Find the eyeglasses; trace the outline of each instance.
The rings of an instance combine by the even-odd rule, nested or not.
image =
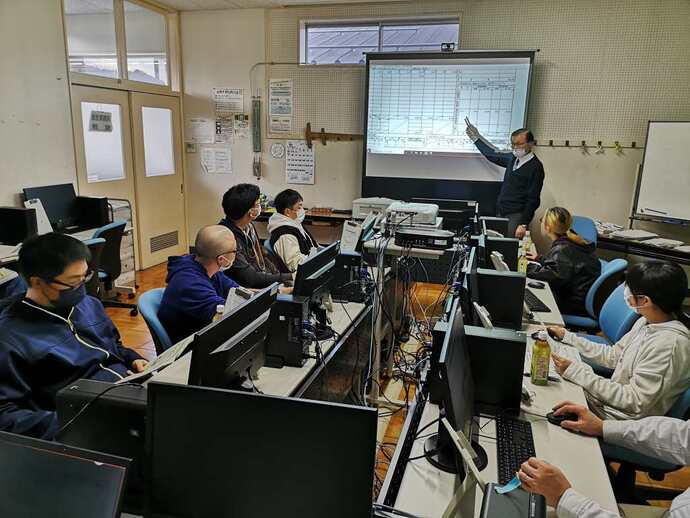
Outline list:
[[[57,284],[71,289],[75,289],[80,287],[84,284],[88,283],[94,276],[95,272],[90,269],[84,276],[82,280],[75,285],[68,284],[53,278],[54,279],[43,279],[47,282]]]
[[[217,256],[217,258],[223,256],[227,254],[235,254],[237,253],[237,249],[233,249],[235,250],[229,250],[222,253]]]

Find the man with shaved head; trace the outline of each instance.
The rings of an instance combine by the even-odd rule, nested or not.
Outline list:
[[[220,225],[211,225],[202,228],[197,235],[195,243],[195,254],[169,258],[168,267],[167,284],[157,316],[166,330],[173,344],[201,329],[213,321],[217,306],[225,303],[229,290],[239,285],[222,273],[233,265],[237,250],[234,234],[227,227]]]

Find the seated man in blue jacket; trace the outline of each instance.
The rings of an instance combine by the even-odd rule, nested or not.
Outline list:
[[[198,232],[195,242],[195,254],[169,258],[168,265],[167,284],[158,313],[160,321],[174,344],[201,329],[211,323],[216,313],[217,305],[224,305],[230,289],[239,285],[222,273],[232,266],[237,252],[236,240],[232,231],[221,225],[211,225],[203,228]]]
[[[98,299],[86,295],[85,285],[94,273],[88,270],[89,250],[81,241],[66,235],[50,233],[32,237],[25,241],[19,253],[19,267],[28,285],[26,293],[15,296],[8,306],[0,313],[0,430],[47,439],[54,438],[58,425],[55,409],[55,396],[60,389],[81,378],[88,378],[112,383],[127,376],[130,371],[141,372],[148,363],[134,351],[123,347],[117,330]]]

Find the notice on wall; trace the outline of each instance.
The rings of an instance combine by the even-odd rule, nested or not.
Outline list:
[[[191,118],[186,121],[185,130],[185,141],[189,143],[204,144],[210,144],[214,142],[214,124],[212,120],[203,118]]]
[[[315,170],[314,147],[310,149],[303,140],[290,140],[286,142],[286,183],[291,184],[315,184]]]
[[[89,126],[89,131],[100,132],[112,132],[112,114],[109,112],[92,110],[90,115]]]
[[[249,115],[243,114],[235,114],[234,119],[234,137],[240,139],[247,139],[249,136]]]
[[[230,146],[205,146],[201,148],[200,157],[202,169],[205,173],[212,174],[232,174],[232,167],[231,150]]]
[[[269,131],[273,133],[288,133],[292,131],[294,111],[293,98],[293,81],[288,79],[271,79],[269,82]]]
[[[232,143],[234,130],[233,123],[233,116],[223,116],[221,117],[217,117],[215,121],[215,135],[214,137],[215,143]]]
[[[223,116],[228,116],[236,113],[240,113],[244,112],[244,100],[243,89],[239,88],[215,87],[217,88],[213,88],[213,97],[216,117]]]

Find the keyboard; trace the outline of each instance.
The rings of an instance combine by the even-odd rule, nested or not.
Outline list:
[[[498,463],[498,478],[499,484],[503,485],[509,482],[520,468],[521,464],[530,458],[536,456],[531,426],[529,422],[507,416],[499,415],[496,420],[496,432]]]
[[[525,288],[525,302],[530,310],[530,311],[538,313],[546,313],[551,311],[549,307],[542,302],[529,288]]]

